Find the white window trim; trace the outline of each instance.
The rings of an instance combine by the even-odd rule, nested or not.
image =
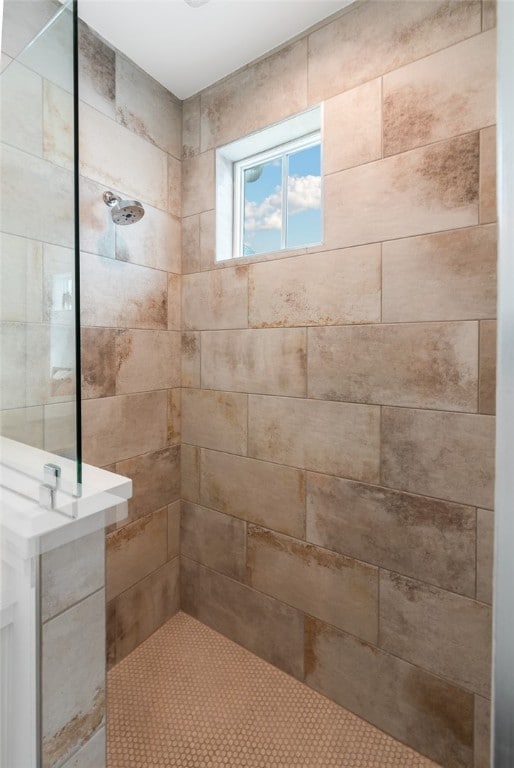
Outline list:
[[[295,141],[310,137],[315,133],[322,134],[322,105],[315,107],[217,149],[216,154],[216,261],[224,261],[245,257],[233,247],[235,243],[234,230],[234,164],[247,161],[250,166],[257,164],[254,159],[267,152],[282,154],[278,149]],[[295,247],[286,250],[299,250]]]

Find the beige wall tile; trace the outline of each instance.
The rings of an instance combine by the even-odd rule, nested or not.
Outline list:
[[[83,431],[84,461],[100,467],[109,464],[165,447],[167,438],[167,396],[165,390],[140,394],[124,395],[93,400],[83,401]]]
[[[168,329],[177,331],[181,330],[181,275],[170,273],[168,275],[168,294],[167,298],[168,304]]]
[[[306,108],[307,104],[307,40],[303,39],[252,65],[223,80],[201,94],[201,147],[202,151],[225,143],[277,122]]]
[[[303,678],[303,615],[298,611],[229,578],[203,567],[188,558],[181,557],[181,609],[247,648],[257,655],[298,678]]]
[[[42,715],[43,765],[47,768],[57,765],[83,744],[100,725],[105,716],[105,593],[102,589],[44,624],[42,631]]]
[[[210,269],[215,265],[216,259],[215,247],[216,243],[216,219],[214,210],[205,211],[200,214],[200,253],[201,269],[206,270]]]
[[[489,318],[496,316],[496,231],[494,226],[468,228],[383,243],[382,260],[382,318],[384,322],[427,321]]]
[[[180,554],[180,538],[181,516],[181,501],[177,500],[168,506],[168,561],[176,557]]]
[[[168,211],[173,215],[177,217],[182,217],[182,185],[183,181],[182,172],[182,163],[171,155],[168,155]]]
[[[417,578],[455,592],[475,597],[475,512],[473,508],[367,485],[319,474],[307,473],[307,516],[306,537],[308,541],[352,557]]]
[[[167,273],[140,266],[120,262],[115,260],[87,254],[81,260],[81,312],[82,324],[88,326],[98,326],[167,329]]]
[[[111,600],[139,581],[159,567],[167,560],[167,528],[168,520],[167,507],[151,514],[144,516],[114,532],[107,535],[106,556],[106,585],[107,599]]]
[[[476,412],[478,404],[478,322],[462,323],[423,323],[323,328],[310,328],[308,342],[309,353],[308,364],[309,397],[346,401]]]
[[[496,321],[491,320],[480,322],[480,353],[479,394],[479,409],[481,413],[490,414],[495,414],[496,384]]]
[[[491,31],[471,38],[387,74],[383,79],[384,155],[391,155],[436,141],[480,129],[495,122],[495,90],[492,86],[496,79],[495,58],[495,33]]]
[[[380,409],[372,406],[250,395],[249,400],[249,456],[261,459],[332,474],[336,474],[368,482],[377,482],[379,473]]]
[[[467,504],[492,508],[494,486],[494,418],[489,416],[382,408],[382,480],[384,485]]]
[[[172,446],[117,462],[116,467],[116,472],[131,479],[133,483],[133,494],[128,504],[129,508],[128,518],[122,521],[121,526],[164,507],[180,498],[180,446]]]
[[[497,217],[496,184],[496,126],[494,125],[480,131],[480,223],[496,221]]]
[[[42,131],[43,121],[43,82],[41,76],[14,60],[2,75],[2,89],[0,95],[0,104],[2,115],[2,128],[1,137],[3,143],[16,147],[38,157],[42,157],[43,139]]]
[[[145,205],[145,216],[134,226],[116,227],[116,258],[121,261],[125,261],[176,273],[180,273],[181,255],[181,223],[179,218],[151,206]]]
[[[184,217],[212,209],[214,205],[214,153],[210,151],[201,154],[186,158],[182,162],[182,213]]]
[[[327,176],[325,180],[325,241],[329,248],[343,247],[474,225],[478,223],[478,167],[479,163],[478,134],[469,134]]]
[[[11,147],[4,145],[0,157],[0,173],[2,180],[2,194],[0,202],[0,217],[3,229],[8,229],[11,234],[72,248],[74,235],[73,214],[73,178],[71,172],[44,160]],[[50,210],[52,215],[47,215]]]
[[[182,274],[189,274],[201,271],[200,244],[200,214],[194,214],[182,218]]]
[[[196,154],[200,151],[200,123],[201,117],[200,96],[196,95],[182,103],[182,156],[185,158],[190,157]]]
[[[116,393],[121,394],[171,388],[180,386],[180,354],[181,340],[179,331],[133,330],[122,330],[117,333],[116,340]]]
[[[169,91],[138,67],[129,59],[117,52],[116,57],[116,85],[115,89],[116,107],[116,119],[120,124],[179,159],[181,155],[181,126],[182,120],[181,107]]]
[[[80,99],[110,117],[115,118],[116,62],[115,51],[102,40],[83,22],[79,20],[79,87]]]
[[[379,159],[382,155],[382,84],[379,78],[337,95],[325,102],[324,109],[323,160],[324,173],[328,174]]]
[[[201,451],[198,447],[182,443],[181,446],[181,498],[193,502],[200,502],[200,457]]]
[[[491,510],[477,509],[477,566],[476,589],[476,596],[478,600],[488,603],[492,603],[493,593],[493,572],[494,550],[494,514]]]
[[[491,659],[491,611],[489,607],[468,598],[447,592],[387,571],[380,571],[380,647],[390,652],[467,689],[488,696],[490,689]]]
[[[116,600],[117,622],[117,635],[116,644],[118,661],[122,659],[179,610],[179,558],[174,558],[126,591]]]
[[[83,747],[70,758],[61,768],[104,768],[105,764],[106,746],[106,738],[105,727],[101,727],[91,736]]]
[[[0,233],[0,320],[4,322],[41,322],[43,307],[43,268],[42,259],[43,253],[42,244],[36,241]]]
[[[240,581],[245,581],[246,561],[246,523],[234,517],[184,501],[182,505],[182,513],[180,534],[181,538],[181,554],[204,565],[220,573]]]
[[[300,538],[304,538],[305,530],[305,484],[303,472],[276,464],[264,462],[214,451],[202,450],[200,499],[202,504],[248,521]]]
[[[29,5],[22,6],[17,2],[4,2],[2,48],[10,57],[16,58],[40,31],[54,16],[56,11],[55,6],[51,0],[44,0],[40,2],[33,2]]]
[[[243,455],[247,453],[247,396],[239,393],[229,393],[206,390],[184,389],[182,395],[182,440],[187,443]]]
[[[76,457],[77,453],[76,418],[75,407],[75,403],[73,401],[44,405],[43,425],[44,431],[44,450],[61,455]],[[74,483],[76,480],[75,470],[69,475],[69,480]]]
[[[43,154],[44,158],[73,172],[74,142],[74,129],[73,98],[71,94],[46,80],[43,85]]]
[[[378,635],[378,569],[372,566],[269,531],[252,525],[248,528],[247,557],[247,580],[249,585],[294,607],[371,642],[376,642]]]
[[[472,763],[473,737],[473,695],[425,671],[360,640],[310,618],[306,618],[306,635],[305,664],[306,681],[309,685],[398,739],[443,765],[470,768]]]
[[[237,330],[204,332],[202,336],[201,361],[201,377],[202,387],[211,389],[295,396],[301,397],[307,395],[307,338],[305,329],[293,329]]]
[[[185,330],[206,330],[238,328],[246,328],[248,324],[248,269],[245,265],[233,268],[220,269],[205,273],[190,275],[184,275],[182,279],[182,305],[183,325]]]
[[[496,0],[482,0],[482,29],[487,30],[492,28],[496,26],[496,12],[497,4]]]
[[[411,3],[407,0],[395,0],[386,4],[377,0],[364,4],[311,34],[309,38],[309,101],[315,102],[346,90],[387,72],[476,34],[481,30],[481,4],[475,0],[422,2]]]
[[[115,599],[106,604],[106,665],[108,670],[115,664],[117,663],[116,650],[116,634],[117,630],[116,623],[116,606],[117,600]]]
[[[308,325],[324,325],[375,322],[380,322],[380,245],[371,245],[358,248],[317,254],[310,254],[286,259],[251,265],[249,269],[249,324],[255,327]]]
[[[81,207],[80,218],[80,242],[81,250],[86,253],[92,253],[114,259],[115,255],[115,226],[108,209],[103,200],[103,193],[109,189],[87,178],[80,176],[79,181],[80,186],[79,190]]]
[[[0,410],[0,432],[2,436],[39,448],[44,448],[44,441],[43,426],[44,428],[43,406],[5,410]]]
[[[173,445],[179,445],[181,440],[181,388],[176,388],[174,389],[168,390],[168,411],[167,415],[168,437],[168,444]]]
[[[490,768],[491,732],[491,702],[487,699],[475,695],[475,741],[474,768]]]
[[[105,549],[105,538],[103,530],[88,535],[70,543],[56,548],[42,555],[41,562],[41,614],[43,622],[60,613],[103,587],[105,579],[104,565]]]
[[[81,396],[85,399],[114,396],[116,389],[116,339],[118,332],[114,329],[85,327],[81,329],[82,387]]]
[[[181,382],[183,387],[200,387],[200,362],[201,334],[198,332],[183,332],[181,338],[181,355],[182,377]]]
[[[105,185],[123,191],[123,195],[130,196],[164,210],[168,209],[167,168],[167,155],[161,150],[88,105],[82,104],[80,112],[81,137],[80,146],[80,157],[81,173],[88,177]]]

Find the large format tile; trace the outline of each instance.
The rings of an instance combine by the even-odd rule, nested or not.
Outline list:
[[[0,410],[0,434],[5,437],[38,448],[44,448],[44,409],[41,405],[34,407],[25,407],[18,409]]]
[[[88,105],[82,104],[80,113],[81,127],[80,160],[82,174],[105,185],[121,190],[124,196],[132,197],[166,211],[168,206],[167,171],[167,156],[163,151],[138,136]]]
[[[115,228],[116,242],[116,259],[175,273],[180,273],[181,254],[181,227],[179,218],[151,206],[145,205],[145,216],[134,226]]]
[[[182,156],[185,158],[192,156],[200,151],[200,135],[201,107],[200,95],[196,95],[182,102]]]
[[[497,217],[496,182],[497,171],[496,154],[496,126],[494,125],[484,129],[480,133],[480,223],[496,221]]]
[[[209,389],[295,396],[301,397],[307,395],[307,339],[305,329],[292,329],[236,330],[203,332],[201,342],[201,386]]]
[[[61,768],[104,768],[105,764],[106,744],[105,726],[96,731],[92,737],[87,741],[85,745],[74,754]]]
[[[478,600],[488,603],[492,603],[493,593],[493,573],[494,551],[494,512],[489,510],[477,509],[477,564],[476,587],[476,596]]]
[[[249,325],[256,327],[341,324],[380,322],[380,246],[372,245],[358,248],[317,254],[311,254],[280,260],[251,265],[249,269]]]
[[[187,558],[181,557],[181,597],[183,610],[281,669],[299,678],[303,678],[303,615],[298,611],[227,577],[216,573]]]
[[[121,660],[179,610],[179,558],[177,557],[167,562],[144,579],[125,591],[116,601],[116,649],[117,661]]]
[[[105,635],[105,593],[102,589],[43,625],[42,636],[42,718],[43,768],[52,768],[86,742],[100,725],[104,718],[105,698],[105,648],[103,639]]]
[[[140,394],[116,396],[83,401],[83,429],[84,461],[100,467],[137,455],[164,448],[167,440],[167,396],[165,390]]]
[[[307,469],[339,475],[368,482],[377,482],[379,473],[380,411],[379,407],[343,403],[249,395],[249,455],[256,458]]]
[[[133,494],[128,503],[128,518],[120,522],[123,525],[164,507],[178,499],[180,495],[180,446],[172,446],[145,454],[136,456],[116,463],[116,472],[131,479],[133,483]]]
[[[180,332],[174,331],[139,330],[120,330],[116,337],[116,393],[120,394],[178,387],[180,383],[181,369],[180,361],[181,351],[181,341]]]
[[[43,90],[43,157],[48,160],[73,172],[74,166],[74,129],[73,98],[71,94],[59,87],[47,81],[44,81]]]
[[[327,176],[325,180],[325,192],[326,242],[328,247],[335,248],[394,239],[425,233],[474,225],[478,223],[479,183],[479,160],[478,133],[462,136]]]
[[[118,53],[116,57],[116,120],[135,133],[177,158],[181,158],[181,122],[182,118],[181,107],[171,93],[137,66],[129,59]]]
[[[45,553],[41,559],[41,610],[42,620],[46,621],[67,609],[103,587],[105,579],[104,567],[105,551],[105,536],[102,530],[83,537]]]
[[[0,320],[4,322],[41,322],[42,318],[42,244],[36,241],[0,233]]]
[[[181,498],[188,501],[195,502],[200,502],[200,472],[201,448],[194,446],[181,442],[181,460],[180,465],[181,487]]]
[[[104,42],[83,22],[79,20],[79,94],[81,100],[112,118],[115,117],[116,62],[114,50]]]
[[[448,768],[471,768],[473,757],[473,695],[427,672],[358,639],[310,618],[306,618],[305,672],[307,684],[378,727]]]
[[[309,35],[309,100],[315,102],[351,88],[410,62],[421,58],[480,32],[481,28],[481,4],[475,0],[428,0],[412,3],[407,0],[392,0],[386,4],[379,0],[374,0],[358,7]]]
[[[491,738],[491,703],[489,700],[479,696],[475,696],[475,745],[474,768],[490,768]]]
[[[21,52],[52,19],[57,10],[55,4],[52,0],[28,0],[22,3],[17,0],[5,0],[3,14],[2,51],[15,59]]]
[[[200,388],[200,380],[201,362],[200,358],[201,342],[201,334],[198,332],[183,332],[181,338],[181,385],[184,387],[193,387]]]
[[[248,268],[243,266],[233,268],[219,269],[198,274],[184,275],[182,279],[182,304],[183,326],[185,330],[205,330],[246,328],[248,324]]]
[[[392,72],[383,78],[384,155],[393,155],[411,148],[472,131],[491,125],[495,122],[495,90],[493,86],[496,77],[495,64],[495,31],[476,36]]]
[[[246,558],[246,523],[234,517],[187,502],[182,502],[182,511],[180,537],[181,541],[181,554],[220,573],[241,581],[245,580]]]
[[[309,397],[333,400],[476,412],[478,404],[478,323],[423,323],[317,328],[310,328],[308,342],[309,352],[308,367]]]
[[[201,151],[209,149],[245,135],[283,119],[300,111],[307,106],[307,40],[303,39],[294,44],[290,45],[212,86],[201,95]]]
[[[494,414],[496,409],[496,367],[497,363],[496,354],[496,346],[497,334],[496,321],[491,320],[480,322],[480,360],[479,383],[479,412],[487,414]]]
[[[380,619],[379,640],[381,648],[392,653],[471,691],[488,696],[490,691],[491,661],[491,612],[490,607],[465,597],[447,592],[387,571],[380,571]]]
[[[0,215],[3,231],[36,240],[72,247],[74,235],[73,214],[73,178],[72,173],[49,162],[11,147],[4,146],[0,155],[0,173],[2,180],[2,194],[0,204]]]
[[[106,558],[106,596],[109,601],[138,582],[166,562],[167,558],[167,507],[151,514],[143,517],[107,535]]]
[[[494,488],[494,418],[489,416],[389,408],[382,408],[382,482],[387,486],[467,504],[492,508]]]
[[[82,385],[81,396],[85,399],[114,396],[116,392],[116,338],[118,333],[115,329],[83,327],[81,331],[81,361]]]
[[[325,175],[331,173],[379,159],[382,155],[382,81],[378,78],[349,91],[344,92],[326,101],[324,107],[323,163]]]
[[[167,540],[168,546],[168,561],[176,557],[180,554],[180,538],[181,516],[181,507],[182,503],[179,499],[168,506],[168,536]]]
[[[240,518],[298,538],[304,538],[305,528],[305,486],[304,473],[296,469],[275,464],[214,451],[203,450],[201,460],[200,500],[202,504]]]
[[[40,76],[14,60],[2,75],[2,87],[0,93],[0,106],[2,114],[1,135],[2,142],[34,155],[41,157],[43,144],[42,130],[43,120],[43,84]]]
[[[184,389],[182,395],[182,438],[185,443],[194,444],[204,447],[240,454],[246,454],[247,444],[247,396],[239,393],[228,393],[205,390]]]
[[[182,274],[189,274],[202,271],[202,267],[200,255],[200,214],[194,214],[182,218]]]
[[[491,318],[496,317],[496,266],[497,256],[496,231],[494,226],[468,228],[383,243],[382,260],[382,322],[432,321]]]
[[[167,329],[167,273],[98,256],[87,254],[81,260],[81,316],[83,325],[90,326]]]
[[[482,0],[482,29],[485,31],[492,28],[496,27],[497,5],[497,0]]]
[[[473,508],[367,485],[319,474],[307,473],[307,514],[306,537],[308,541],[349,556],[369,562],[471,597],[475,595],[475,512]]]
[[[182,161],[182,216],[188,216],[210,210],[214,207],[215,191],[214,164],[214,153],[210,151],[202,154],[187,158]]]
[[[376,642],[378,635],[378,569],[372,566],[288,537],[251,525],[248,530],[247,557],[247,580],[249,585],[304,612],[371,642]]]

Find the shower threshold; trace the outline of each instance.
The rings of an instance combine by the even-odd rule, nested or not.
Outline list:
[[[110,671],[108,677],[108,768],[204,768],[218,766],[237,768],[432,768],[439,768],[436,764],[376,728],[188,615],[180,612]]]

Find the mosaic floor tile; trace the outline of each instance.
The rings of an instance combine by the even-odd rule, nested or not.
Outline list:
[[[179,613],[108,673],[108,768],[298,768],[437,768],[436,764],[413,751],[346,710],[184,613]]]

